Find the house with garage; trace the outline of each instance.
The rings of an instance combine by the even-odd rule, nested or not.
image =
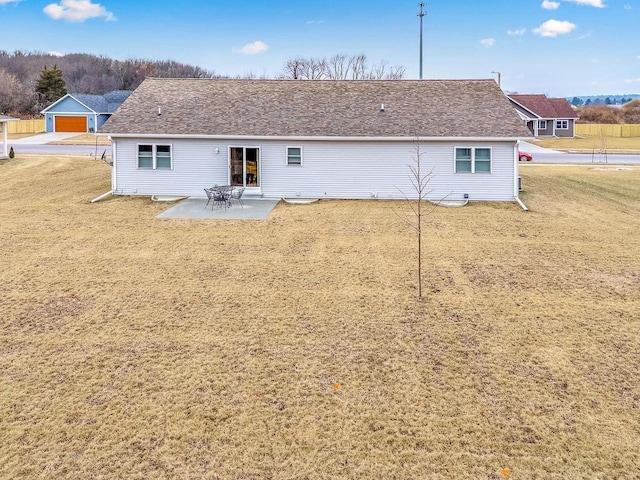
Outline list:
[[[45,117],[45,132],[66,132],[91,133],[96,132],[119,107],[132,92],[127,90],[116,90],[102,95],[80,94],[66,94],[41,112]]]
[[[116,195],[155,195],[204,196],[204,189],[216,184],[246,187],[245,194],[274,198],[290,197],[352,199],[416,197],[411,183],[410,166],[415,165],[419,147],[422,172],[432,171],[429,199],[516,201],[518,194],[518,140],[532,136],[494,80],[444,80],[328,81],[147,78],[99,131],[110,136],[113,148],[112,193]]]
[[[542,94],[511,94],[507,96],[516,110],[531,132],[535,137],[542,136],[571,137],[575,137],[575,122],[578,116],[569,102],[563,98],[549,98]]]
[[[8,142],[8,132],[7,123],[13,121],[18,121],[19,119],[2,115],[0,115],[0,124],[2,143],[2,148],[0,151],[0,159],[4,159],[8,158],[9,153]]]

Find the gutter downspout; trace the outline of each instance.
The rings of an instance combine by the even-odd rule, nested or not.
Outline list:
[[[524,211],[528,211],[528,209],[524,203],[521,200],[518,195],[519,189],[518,191],[519,183],[519,149],[520,139],[514,144],[514,197],[515,201],[519,204]]]
[[[112,192],[115,192],[117,190],[116,181],[117,176],[116,174],[117,164],[116,160],[117,154],[117,144],[109,134],[108,138],[110,141],[112,145],[112,161],[111,159],[112,165]]]
[[[94,203],[99,201],[105,198],[113,193],[113,191],[111,190],[91,200],[90,203]]]

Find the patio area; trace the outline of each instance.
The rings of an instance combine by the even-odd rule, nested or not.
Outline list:
[[[205,208],[207,202],[207,198],[200,198],[190,197],[179,202],[157,216],[157,218],[202,219],[245,220],[263,220],[267,218],[270,213],[280,201],[279,199],[262,199],[247,198],[243,197],[243,207],[236,203],[232,206],[225,209],[210,205]]]

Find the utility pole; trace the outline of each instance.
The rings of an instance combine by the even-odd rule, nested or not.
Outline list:
[[[427,5],[423,1],[417,4],[420,8],[420,10],[417,14],[420,20],[420,46],[419,57],[420,55],[419,62],[419,77],[421,81],[423,78],[423,17],[427,14],[422,9]]]

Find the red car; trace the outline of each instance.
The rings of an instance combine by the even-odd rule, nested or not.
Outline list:
[[[519,161],[532,161],[532,155],[529,153],[523,152],[519,152]]]

